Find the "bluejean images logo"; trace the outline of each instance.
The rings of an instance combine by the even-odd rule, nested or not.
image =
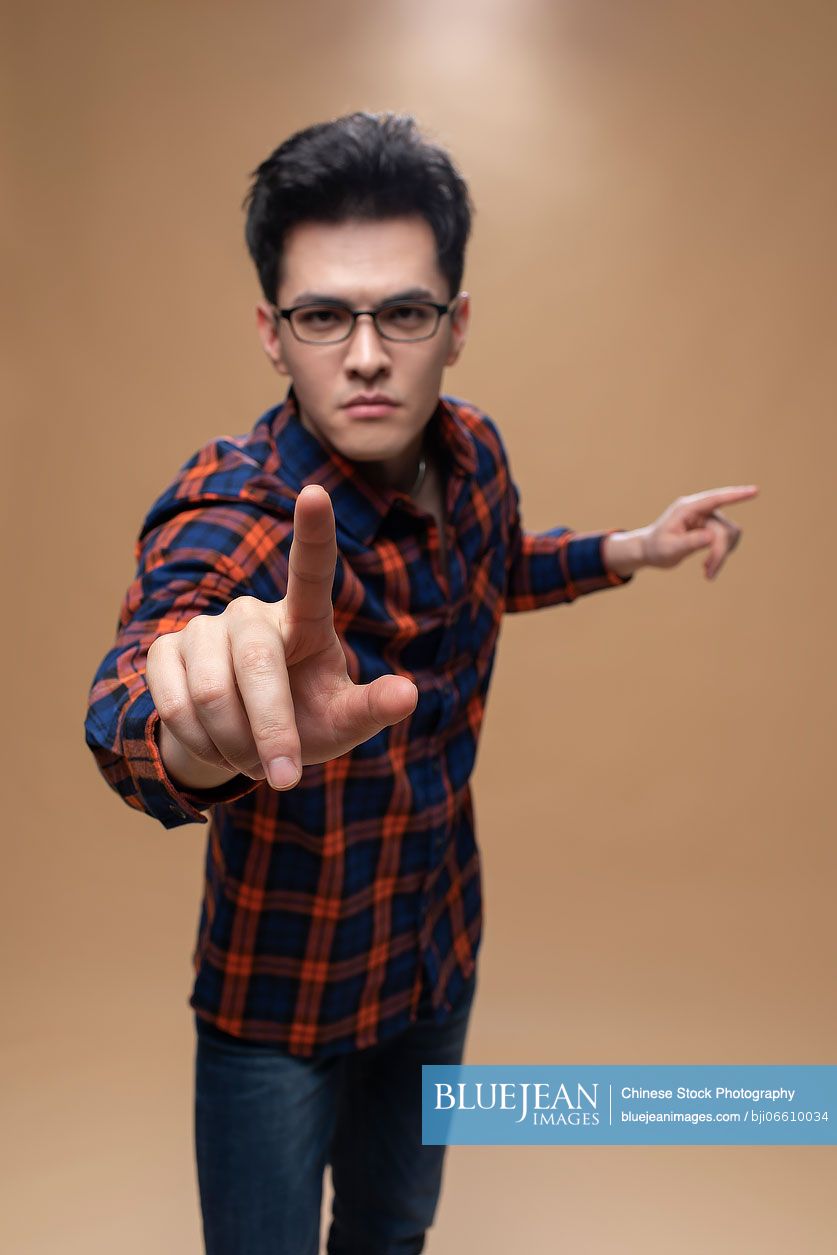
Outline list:
[[[480,1081],[451,1083],[443,1081],[434,1082],[436,1111],[455,1111],[497,1110],[513,1112],[516,1124],[531,1118],[534,1124],[551,1125],[595,1125],[599,1123],[598,1100],[599,1083],[594,1081],[589,1089],[578,1082],[569,1087],[564,1083],[553,1084],[548,1081],[498,1082],[484,1082]]]

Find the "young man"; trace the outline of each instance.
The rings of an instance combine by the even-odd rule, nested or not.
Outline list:
[[[171,828],[211,817],[191,1005],[197,1030],[195,1116],[197,1165],[207,1251],[304,1255],[317,1252],[323,1171],[330,1162],[335,1195],[328,1252],[420,1252],[436,1210],[445,1148],[421,1145],[421,1064],[462,1061],[482,927],[480,868],[469,785],[502,615],[552,605],[627,583],[641,566],[672,567],[696,549],[707,548],[706,574],[714,576],[741,533],[717,508],[754,495],[755,485],[681,497],[656,521],[635,531],[526,533],[498,426],[476,406],[440,392],[444,368],[457,360],[465,342],[471,302],[460,286],[472,209],[465,184],[446,153],[420,135],[411,117],[358,113],[299,131],[258,167],[248,198],[247,239],[265,297],[257,306],[258,335],[275,371],[292,381],[284,400],[259,418],[250,434],[211,440],[185,464],[145,518],[136,547],[137,574],[123,601],[117,637],[92,682],[85,737],[105,777],[126,801]]]

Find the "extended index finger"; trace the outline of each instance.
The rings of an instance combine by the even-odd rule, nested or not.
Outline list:
[[[295,621],[311,621],[333,616],[332,593],[337,557],[336,528],[332,504],[328,492],[320,485],[306,485],[298,494],[294,512],[294,533],[289,555],[288,587],[286,596],[287,608]]]
[[[746,485],[744,486],[732,486],[700,492],[686,496],[682,500],[691,507],[696,507],[702,510],[711,510],[722,505],[753,498],[759,491],[758,485]]]

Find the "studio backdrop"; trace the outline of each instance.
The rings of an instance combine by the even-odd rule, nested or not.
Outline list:
[[[835,1063],[833,745],[835,282],[835,14],[820,3],[506,2],[56,5],[5,11],[6,187],[5,628],[4,989],[4,1250],[26,1253],[201,1251],[191,1134],[193,1027],[188,1006],[207,826],[169,829],[125,806],[99,775],[82,733],[88,684],[113,638],[144,512],[195,450],[217,435],[245,433],[284,393],[256,337],[257,280],[244,247],[241,202],[254,166],[296,128],[355,109],[406,111],[450,150],[467,179],[477,209],[463,282],[473,301],[468,345],[444,387],[490,413],[504,436],[527,530],[642,527],[679,495],[721,485],[759,484],[758,499],[730,510],[745,535],[715,581],[704,580],[700,555],[670,572],[640,571],[630,585],[504,620],[473,786],[486,901],[480,980],[465,1062],[498,1064]],[[833,1149],[451,1147],[431,1252],[823,1252],[834,1249]]]

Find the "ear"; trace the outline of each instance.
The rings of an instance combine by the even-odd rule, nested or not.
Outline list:
[[[451,334],[449,351],[445,362],[446,366],[453,365],[457,360],[465,344],[470,315],[470,298],[468,293],[463,291],[454,298],[456,303],[449,316],[451,324]]]
[[[287,365],[281,340],[278,331],[279,320],[274,309],[266,301],[262,300],[257,303],[256,310],[257,330],[264,350],[277,372],[284,375],[289,375],[290,371]]]

